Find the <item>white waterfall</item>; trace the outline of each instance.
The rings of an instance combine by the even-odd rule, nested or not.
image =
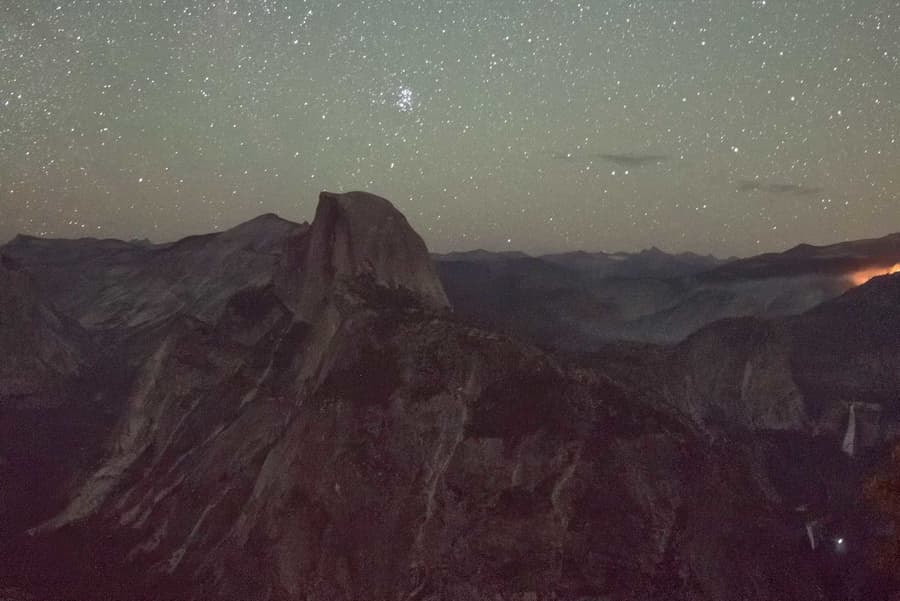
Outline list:
[[[856,432],[856,403],[850,404],[849,411],[848,424],[842,445],[842,449],[848,456],[854,456],[855,452]]]

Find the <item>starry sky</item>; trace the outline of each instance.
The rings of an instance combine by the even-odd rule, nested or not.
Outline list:
[[[655,0],[649,1],[501,0],[54,0],[0,0],[0,241],[22,232],[43,236],[145,238],[161,241],[232,226],[266,211],[299,221],[312,218],[319,191],[368,190],[390,198],[435,251],[515,248],[537,253],[578,249],[628,252],[655,245],[670,251],[692,250],[726,256],[780,250],[801,242],[822,243],[900,232],[900,4],[895,0]]]

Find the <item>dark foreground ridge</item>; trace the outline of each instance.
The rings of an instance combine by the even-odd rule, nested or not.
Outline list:
[[[161,245],[113,241],[18,238],[0,250],[0,352],[17,360],[0,368],[0,482],[0,565],[0,594],[13,598],[341,600],[790,600],[886,598],[890,583],[870,568],[869,555],[887,526],[860,501],[861,488],[900,431],[900,278],[882,277],[798,316],[767,320],[750,317],[713,323],[675,347],[620,346],[569,360],[506,334],[473,325],[452,311],[426,247],[401,214],[381,197],[323,192],[312,224],[294,224],[268,214],[228,231]]]

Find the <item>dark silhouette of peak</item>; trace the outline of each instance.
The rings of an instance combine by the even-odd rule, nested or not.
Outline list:
[[[704,274],[702,278],[712,281],[732,278],[756,278],[754,279],[808,275],[849,276],[858,271],[880,267],[889,267],[900,262],[900,232],[879,238],[850,241],[821,246],[801,244],[781,253],[767,253],[752,257],[729,262]]]
[[[851,308],[861,311],[878,307],[885,310],[892,311],[900,309],[900,274],[887,274],[874,277],[867,282],[859,286],[851,288],[842,295],[813,309],[808,313],[813,314],[830,312],[839,307]]]
[[[273,213],[267,213],[242,223],[220,233],[209,235],[212,243],[217,246],[230,247],[242,245],[255,248],[261,252],[278,252],[286,237],[305,231],[309,225],[305,223],[296,223],[282,218]]]
[[[6,245],[12,246],[26,244],[32,241],[42,239],[39,237],[26,234],[16,234]]]
[[[480,248],[467,251],[456,251],[444,254],[438,254],[434,255],[435,259],[439,261],[463,261],[483,263],[503,262],[512,260],[529,258],[529,255],[520,251],[490,251]]]
[[[818,247],[807,243],[802,243],[798,245],[789,249],[786,253],[798,255],[807,255],[814,254]]]
[[[252,233],[268,231],[281,231],[288,230],[299,227],[308,226],[307,222],[298,223],[285,219],[272,212],[259,215],[222,232],[221,236],[230,232],[241,232]]]
[[[267,212],[259,215],[247,221],[247,223],[259,221],[264,222],[281,222],[286,221],[291,222],[281,217],[277,214],[273,212]]]

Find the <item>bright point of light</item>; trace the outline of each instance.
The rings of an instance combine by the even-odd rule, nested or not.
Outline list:
[[[836,543],[840,545],[843,544],[844,540],[843,538],[838,538]]]

